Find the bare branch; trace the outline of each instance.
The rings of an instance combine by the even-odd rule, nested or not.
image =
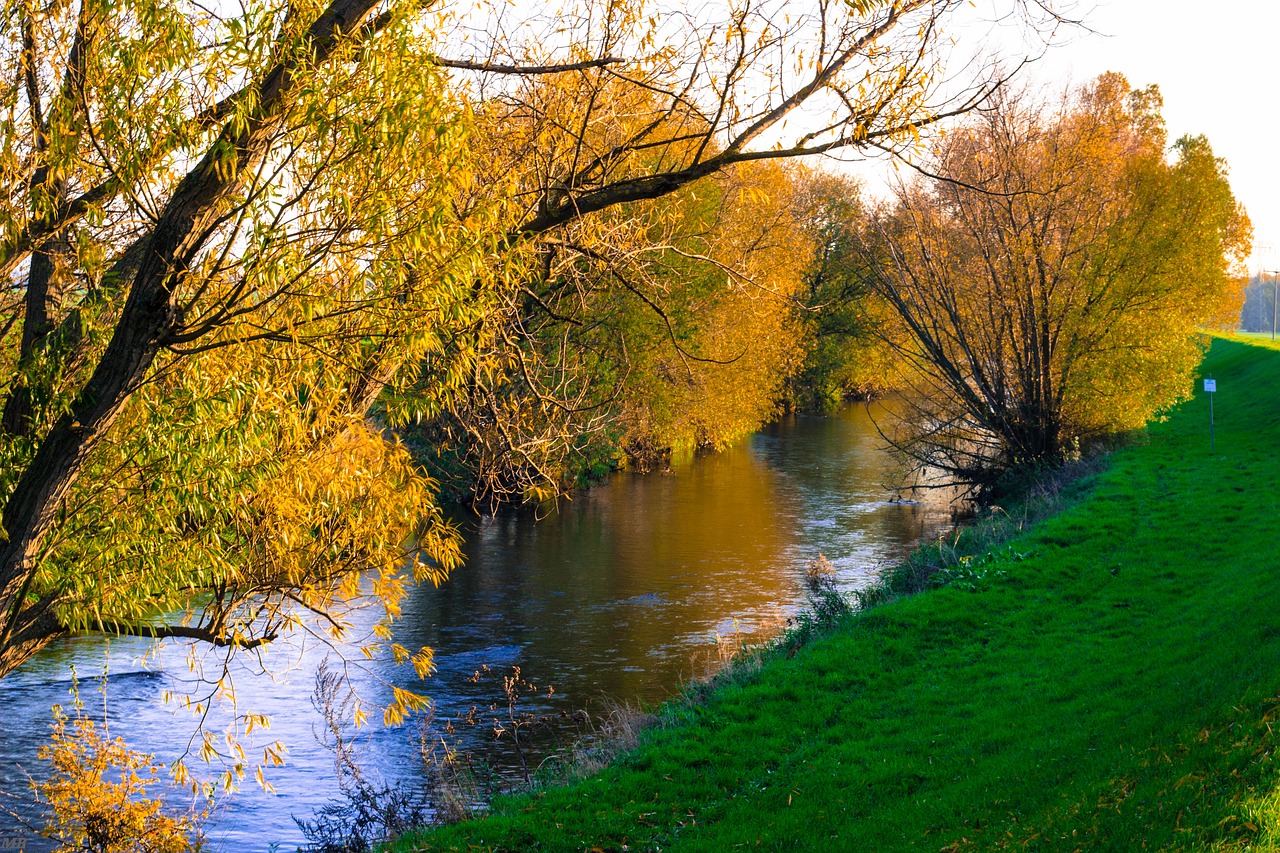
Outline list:
[[[571,63],[540,65],[515,65],[452,59],[437,57],[432,60],[437,66],[454,69],[506,75],[531,76],[556,74],[593,69],[624,63],[626,59],[610,56]]]

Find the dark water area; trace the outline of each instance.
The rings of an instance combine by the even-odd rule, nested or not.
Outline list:
[[[666,474],[621,474],[539,519],[530,511],[512,511],[481,519],[464,519],[466,564],[439,588],[422,587],[411,592],[395,630],[396,641],[412,649],[427,645],[435,651],[436,673],[419,681],[410,667],[361,658],[351,645],[337,649],[322,631],[304,632],[265,651],[259,659],[243,654],[225,671],[235,694],[213,704],[204,728],[220,733],[238,712],[266,713],[272,726],[240,738],[251,767],[237,794],[222,796],[206,829],[215,851],[291,850],[304,841],[292,818],[308,818],[338,793],[332,754],[315,739],[323,720],[310,701],[318,667],[342,653],[351,683],[371,709],[387,702],[395,685],[430,695],[439,722],[501,698],[497,677],[471,681],[484,665],[505,672],[514,666],[544,690],[526,706],[537,713],[600,707],[603,699],[655,703],[672,695],[716,650],[717,637],[771,635],[803,605],[803,570],[820,552],[830,560],[847,592],[869,583],[879,568],[952,527],[947,496],[916,493],[916,503],[895,502],[896,471],[863,405],[830,417],[790,417],[724,453],[696,458]],[[74,665],[87,715],[108,721],[111,734],[167,763],[199,748],[194,714],[173,698],[210,692],[190,671],[186,645],[170,643],[157,653],[142,640],[81,637],[54,644],[0,684],[0,807],[36,822],[27,782],[48,772],[35,755],[48,736],[49,706],[68,702]],[[416,726],[383,727],[377,710],[356,736],[363,764],[390,783],[417,785]],[[515,766],[511,747],[482,727],[459,727],[456,745],[477,752],[510,776]],[[275,792],[262,791],[252,777],[252,765],[277,738],[287,746],[284,765],[264,771]],[[21,836],[31,851],[49,849],[11,816],[0,816],[0,847]],[[206,678],[222,675],[217,659],[200,649]],[[215,776],[222,766],[188,761],[195,776]],[[352,618],[362,632],[371,629],[375,615],[357,611]],[[109,671],[104,697],[94,677]]]

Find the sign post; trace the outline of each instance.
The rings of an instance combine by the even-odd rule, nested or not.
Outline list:
[[[1211,377],[1204,379],[1204,391],[1208,394],[1209,400],[1209,412],[1211,448],[1211,453],[1215,452],[1214,427],[1213,404],[1213,398],[1216,391],[1216,380]]]

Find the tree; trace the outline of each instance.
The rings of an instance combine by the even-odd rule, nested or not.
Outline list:
[[[446,412],[406,431],[410,444],[442,482],[483,505],[509,497],[542,497],[624,463],[644,471],[664,464],[672,454],[719,447],[756,428],[774,414],[782,381],[791,373],[802,347],[793,302],[808,247],[790,207],[790,171],[774,163],[743,164],[659,199],[624,204],[563,229],[540,245],[540,266],[525,283],[522,303],[512,304],[495,339],[490,371],[477,378]]]
[[[353,568],[379,569],[378,591],[394,607],[408,523],[417,522],[441,568],[455,560],[450,538],[404,454],[365,425],[362,417],[404,358],[438,345],[433,329],[405,325],[409,319],[473,310],[467,284],[478,279],[489,231],[441,213],[457,195],[464,131],[439,74],[425,73],[409,48],[412,20],[369,4],[340,3],[299,15],[222,22],[174,4],[84,4],[78,8],[16,9],[6,51],[23,74],[7,92],[6,172],[15,192],[5,213],[4,261],[18,298],[9,306],[6,357],[3,544],[0,548],[0,672],[7,672],[50,638],[66,631],[97,630],[189,637],[236,649],[266,642],[292,619],[283,602],[323,609]],[[181,624],[152,624],[157,613],[187,611]],[[228,78],[240,86],[229,93],[210,88]]]
[[[649,346],[636,349],[629,366],[635,393],[624,396],[620,420],[624,445],[631,460],[642,469],[661,464],[675,452],[722,448],[775,416],[784,382],[794,371],[804,350],[794,304],[801,285],[801,274],[811,248],[790,204],[794,194],[790,171],[775,164],[750,164],[733,170],[717,181],[698,185],[695,198],[702,206],[682,229],[695,235],[693,239],[663,241],[645,270],[664,299],[676,309],[663,311],[665,318],[645,317],[641,305],[636,320],[647,323]]]
[[[432,417],[493,367],[494,349],[550,232],[617,205],[656,199],[737,164],[851,148],[910,144],[920,128],[981,103],[1000,80],[990,73],[957,84],[941,75],[940,31],[960,0],[818,0],[809,15],[785,17],[776,3],[733,6],[724,25],[682,22],[688,53],[659,46],[634,6],[584,4],[559,62],[492,40],[486,58],[442,59],[449,30],[428,5],[371,0],[243,4],[233,18],[183,0],[81,0],[44,6],[19,1],[6,5],[0,52],[12,73],[0,82],[0,170],[10,191],[0,204],[0,271],[6,286],[0,321],[4,411],[0,450],[0,675],[9,672],[55,636],[85,630],[194,638],[232,651],[265,644],[311,609],[342,624],[333,609],[367,570],[390,617],[411,577],[439,580],[458,560],[456,540],[437,508],[436,486],[380,428],[418,412]],[[801,107],[830,117],[799,132],[782,127]],[[497,129],[523,109],[529,118],[508,140]],[[523,87],[554,73],[561,85]]]
[[[853,397],[866,398],[890,390],[896,373],[893,363],[893,347],[885,341],[898,328],[889,309],[868,284],[870,277],[860,243],[868,214],[859,182],[847,176],[809,169],[797,179],[796,203],[800,221],[817,249],[805,273],[800,300],[804,310],[799,311],[807,347],[803,364],[788,386],[790,402],[800,409],[826,411]]]
[[[1121,75],[1107,74],[1051,104],[1003,92],[991,108],[946,137],[927,168],[932,177],[901,187],[895,207],[879,216],[865,245],[872,284],[910,333],[898,350],[910,369],[913,393],[899,442],[916,461],[990,490],[1009,469],[1060,463],[1079,441],[1143,425],[1153,413],[1186,397],[1203,349],[1200,328],[1233,325],[1242,299],[1239,264],[1250,248],[1248,219],[1232,196],[1224,168],[1203,137],[1183,137],[1167,153],[1158,89],[1132,90]]]

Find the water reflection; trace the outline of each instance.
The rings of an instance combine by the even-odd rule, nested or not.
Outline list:
[[[653,702],[670,695],[693,669],[693,657],[712,651],[717,633],[772,630],[799,605],[804,565],[821,551],[833,562],[846,589],[864,585],[875,568],[900,556],[923,536],[936,536],[950,525],[949,506],[937,498],[916,504],[891,503],[896,472],[864,407],[853,407],[833,418],[790,417],[726,453],[694,460],[668,475],[618,475],[605,486],[580,495],[537,523],[528,511],[465,521],[467,564],[439,589],[419,588],[407,600],[395,639],[406,646],[434,648],[438,670],[432,678],[420,683],[409,670],[374,662],[352,672],[361,692],[370,702],[386,701],[393,683],[432,695],[438,720],[496,700],[494,682],[470,683],[478,668],[519,665],[528,677],[557,691],[539,704],[549,710],[579,707],[604,696]],[[164,707],[161,694],[192,689],[182,647],[171,647],[145,667],[139,663],[146,643],[88,637],[57,643],[0,684],[0,791],[25,796],[27,774],[42,772],[34,754],[47,733],[48,707],[67,698],[73,662],[82,678],[100,671],[109,659],[108,701],[113,733],[169,762],[189,747],[191,715]],[[214,847],[227,850],[290,849],[302,840],[291,816],[308,817],[336,792],[331,756],[312,737],[319,718],[309,703],[316,668],[332,649],[314,637],[269,651],[265,678],[246,660],[232,666],[239,708],[270,714],[273,729],[248,740],[249,756],[277,737],[289,746],[288,766],[269,772],[276,793],[266,794],[249,783],[212,821]],[[374,724],[361,735],[365,758],[390,781],[414,778],[412,726],[387,729]],[[102,700],[91,683],[82,686],[88,706],[101,714]],[[21,832],[10,819],[0,818],[0,839]],[[486,749],[484,733],[473,730],[469,747]],[[356,618],[367,630],[372,618]]]

